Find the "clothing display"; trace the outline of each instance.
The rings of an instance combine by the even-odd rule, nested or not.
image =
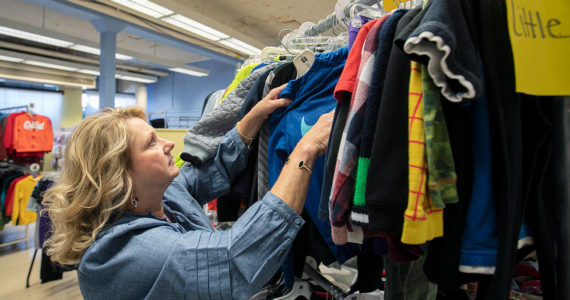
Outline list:
[[[24,176],[23,168],[19,166],[0,166],[0,189],[1,200],[0,231],[4,228],[5,224],[9,223],[12,219],[13,201],[14,203],[13,194],[13,189],[16,183],[28,176]],[[8,194],[8,190],[12,187],[12,193]],[[23,212],[26,214],[28,212]],[[16,219],[18,216],[16,214]]]
[[[219,101],[220,104],[224,101],[231,92],[237,88],[240,83],[252,73],[254,68],[259,65],[261,64],[259,63],[255,63],[248,65],[241,68],[237,73],[234,79],[226,89],[223,95]]]
[[[376,103],[378,109],[375,112],[373,107],[367,108],[378,122],[368,122],[367,126],[363,128],[370,133],[363,133],[369,142],[366,147],[370,147],[370,166],[366,179],[373,178],[375,182],[382,182],[382,185],[366,184],[365,199],[365,207],[368,220],[364,219],[358,222],[366,221],[367,225],[371,230],[396,233],[401,233],[404,210],[407,206],[408,184],[408,95],[410,69],[410,61],[391,41],[403,28],[406,24],[397,21],[404,16],[405,11],[400,10],[393,13],[391,18],[386,21],[387,34],[383,39],[382,32],[378,39],[381,46],[387,44],[390,49],[389,54],[379,55],[373,73],[372,88],[368,98],[371,103]],[[377,51],[381,51],[380,46]]]
[[[381,19],[367,23],[359,33],[350,54],[356,53],[356,55],[361,61],[354,60],[353,67],[362,66],[362,70],[358,70],[358,74],[354,74],[353,69],[345,68],[342,74],[347,77],[346,90],[343,95],[339,89],[337,92],[338,97],[344,97],[353,96],[348,107],[348,112],[345,123],[342,136],[338,147],[344,151],[337,154],[340,159],[338,169],[335,168],[330,190],[333,192],[330,204],[332,230],[335,243],[341,245],[347,242],[346,231],[349,209],[354,193],[354,184],[356,180],[353,170],[358,153],[359,140],[362,129],[362,118],[363,120],[365,98],[367,94],[372,73],[372,66],[375,60],[374,53],[377,46],[376,42],[379,30],[382,25],[388,16]],[[357,82],[351,83],[356,80],[350,76],[352,75],[357,76]],[[357,50],[362,47],[362,52]],[[356,93],[351,93],[356,89]],[[366,38],[370,35],[370,39]]]
[[[202,112],[201,117],[202,118],[206,115],[210,113],[213,109],[215,105],[215,103],[219,103],[220,100],[224,93],[224,90],[216,90],[218,91],[211,92],[204,100]]]
[[[181,76],[162,84],[162,68],[147,95],[172,103],[149,103],[149,107],[164,115],[164,119],[147,120],[155,128],[163,127],[173,116],[191,119],[183,139],[183,150],[175,150],[161,130],[151,136],[148,148],[139,149],[138,134],[129,147],[128,171],[136,174],[119,185],[125,189],[113,203],[113,216],[94,237],[73,242],[90,245],[79,252],[75,266],[54,265],[44,248],[45,241],[60,228],[43,195],[58,181],[61,172],[31,172],[30,163],[43,163],[44,155],[53,151],[55,170],[64,165],[64,148],[74,129],[55,132],[50,119],[23,105],[0,113],[0,229],[35,223],[35,250],[41,250],[40,283],[63,279],[62,273],[75,269],[83,299],[265,299],[506,300],[531,296],[546,300],[570,299],[570,186],[570,95],[526,95],[515,59],[519,45],[510,39],[509,21],[519,13],[520,7],[503,1],[481,0],[424,0],[398,3],[393,11],[380,2],[338,1],[334,14],[316,24],[305,22],[298,29],[282,30],[275,45],[253,52],[262,41],[251,35],[251,46],[224,32],[210,31],[215,38],[190,62],[178,62],[194,69],[202,69],[211,77],[191,78],[187,86],[173,88],[188,79]],[[293,158],[301,160],[294,163],[307,179],[307,194],[302,207],[288,182]],[[179,173],[167,187],[146,170],[161,170],[172,157]],[[147,205],[161,198],[140,196],[141,178],[149,188],[164,187],[162,212]],[[536,12],[536,20],[546,20],[548,31],[554,27],[546,12]],[[144,164],[133,170],[132,154],[140,151]],[[185,17],[173,11],[166,20],[173,26]],[[69,163],[76,171],[61,174],[85,173],[85,166]],[[103,180],[99,175],[85,177],[95,186]],[[168,156],[161,164],[153,160],[161,154]],[[163,150],[152,147],[156,135]],[[241,33],[249,23],[238,19]],[[127,205],[116,210],[116,200]],[[549,53],[544,45],[539,54]]]
[[[425,135],[423,113],[423,101],[421,65],[417,62],[411,62],[411,70],[408,109],[409,120],[408,129],[409,138],[408,145],[409,149],[408,158],[409,189],[408,196],[408,205],[404,214],[404,220],[401,241],[406,244],[422,244],[437,237],[443,236],[443,209],[435,207],[429,193],[427,191],[427,164],[425,146]]]
[[[280,96],[294,100],[289,106],[277,110],[262,127],[252,146],[247,175],[241,176],[236,188],[247,207],[262,199],[275,181],[290,152],[319,116],[334,109],[334,117],[325,156],[318,159],[312,167],[313,173],[303,215],[308,228],[316,229],[317,235],[304,233],[302,243],[297,238],[283,266],[284,286],[289,289],[301,275],[305,256],[316,256],[316,262],[327,263],[327,252],[315,245],[322,239],[335,260],[340,263],[363,250],[364,242],[372,238],[384,245],[379,251],[390,260],[386,265],[387,279],[385,299],[435,299],[436,291],[449,295],[458,295],[459,286],[469,280],[480,280],[478,299],[504,299],[510,288],[509,279],[518,249],[526,245],[535,248],[548,273],[540,275],[551,294],[561,289],[556,283],[557,278],[564,278],[567,268],[555,268],[557,242],[552,237],[559,233],[552,218],[536,217],[553,211],[554,206],[536,201],[545,197],[538,190],[543,184],[548,164],[552,150],[543,144],[552,131],[545,120],[561,122],[550,107],[538,105],[539,99],[516,93],[513,84],[512,54],[507,53],[508,39],[493,43],[483,37],[490,34],[490,23],[500,27],[502,36],[506,36],[505,5],[494,4],[492,10],[467,0],[457,1],[427,1],[411,9],[400,9],[374,17],[354,16],[349,27],[348,48],[316,54],[314,62],[303,76],[296,78],[295,65],[289,62],[279,64],[261,74],[243,79],[253,81],[244,95],[240,115],[244,116],[271,89],[288,82]],[[221,198],[233,205],[231,217],[236,218],[238,198]],[[358,255],[360,267],[375,260],[372,256]],[[552,191],[561,196],[565,185],[553,185]],[[252,68],[252,74],[266,67],[264,62]],[[532,131],[522,120],[536,120]],[[537,153],[541,153],[542,168],[536,167]],[[359,244],[360,250],[343,252]],[[531,212],[525,203],[531,203],[535,209]],[[410,286],[423,287],[412,291]],[[506,243],[497,243],[505,237]]]
[[[21,111],[22,112],[13,113],[3,116],[0,130],[2,132],[3,142],[0,148],[3,148],[0,154],[0,159],[5,159],[7,154],[13,161],[39,162],[39,158],[43,157],[45,153],[52,151],[54,139],[53,131],[50,118],[29,112]],[[30,157],[33,161],[29,161]]]
[[[269,189],[268,158],[268,146],[270,134],[268,121],[265,121],[261,128],[258,137],[258,158],[257,162],[258,166],[258,186],[257,191],[259,200]],[[270,90],[278,87],[296,78],[297,74],[296,69],[293,63],[289,62],[278,67],[273,71],[270,74],[267,79],[264,91],[264,95],[267,95]]]
[[[278,109],[270,116],[269,121],[270,136],[268,146],[268,159],[269,181],[270,187],[274,184],[285,162],[297,143],[318,119],[320,115],[331,111],[335,108],[336,102],[332,94],[346,60],[348,49],[345,47],[333,52],[316,55],[314,62],[308,72],[301,77],[289,82],[287,86],[281,93],[280,97],[292,99],[294,101],[286,107]],[[324,157],[319,157],[313,166],[312,178],[309,187],[305,208],[337,261],[342,263],[356,254],[353,246],[337,246],[332,241],[330,226],[327,222],[321,221],[318,216],[323,175]]]
[[[52,228],[52,224],[47,212],[41,212],[46,207],[41,204],[43,200],[44,193],[52,186],[59,176],[59,172],[48,172],[37,181],[29,198],[26,209],[30,211],[34,211],[37,215],[35,235],[35,242],[36,250],[43,248],[44,242],[48,239],[51,234]],[[76,268],[67,266],[66,267],[53,263],[45,251],[42,251],[42,255],[40,267],[40,278],[42,284],[52,281],[62,279],[64,271],[74,270]]]
[[[41,177],[36,177],[29,175],[21,179],[16,182],[10,187],[11,189],[13,185],[13,193],[8,192],[7,198],[12,197],[11,202],[13,203],[11,212],[8,211],[8,205],[7,207],[6,214],[11,213],[11,220],[13,224],[24,225],[32,223],[36,221],[36,213],[25,209],[29,199],[32,193],[34,187],[38,181]]]
[[[481,280],[477,299],[507,299],[510,286],[508,282],[518,249],[531,242],[549,273],[542,275],[551,294],[562,290],[553,278],[566,278],[567,268],[554,268],[556,241],[550,237],[559,233],[552,218],[544,217],[546,210],[554,215],[553,205],[544,203],[532,210],[527,209],[528,195],[535,194],[542,184],[534,181],[535,176],[554,184],[556,177],[545,178],[545,169],[536,167],[534,153],[542,153],[540,161],[548,161],[551,151],[541,143],[552,132],[545,119],[561,121],[546,107],[535,106],[540,102],[554,103],[539,97],[526,102],[527,107],[535,105],[534,109],[521,109],[523,100],[532,97],[516,93],[513,84],[512,54],[509,50],[504,2],[490,9],[467,1],[425,1],[423,5],[410,10],[400,9],[371,20],[363,20],[360,28],[350,25],[349,54],[333,94],[337,102],[324,165],[317,161],[316,168],[323,168],[318,217],[321,221],[330,221],[331,237],[336,245],[362,243],[364,236],[387,240],[387,256],[394,261],[409,263],[422,257],[420,276],[410,277],[407,268],[397,268],[400,278],[412,278],[417,285],[429,287],[428,281],[435,283],[444,294],[459,294],[455,291],[467,280]],[[282,125],[271,127],[288,143],[298,120],[303,124],[304,118],[293,115]],[[278,168],[289,154],[278,147],[273,156],[284,158],[274,160],[269,156],[269,169]],[[490,34],[490,23],[501,28],[502,41],[491,42],[483,37]],[[417,293],[421,299],[435,298],[435,291]],[[553,185],[558,199],[565,194],[563,185]],[[401,294],[385,293],[385,298],[413,297]],[[522,124],[534,124],[532,133],[526,133]],[[497,279],[486,280],[485,273]],[[533,199],[544,199],[539,192]],[[507,237],[505,245],[497,242]],[[534,235],[541,235],[538,244]],[[524,144],[533,139],[534,145]],[[561,122],[557,128],[565,128]]]
[[[255,71],[240,82],[236,89],[231,91],[221,104],[190,128],[184,138],[185,145],[180,158],[195,165],[199,165],[205,161],[213,157],[220,142],[225,133],[232,128],[239,119],[242,104],[249,90],[254,83],[256,79],[266,71],[276,66],[274,65],[267,65]]]

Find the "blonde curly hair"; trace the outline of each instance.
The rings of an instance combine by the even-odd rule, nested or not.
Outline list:
[[[53,224],[53,231],[44,248],[52,261],[62,264],[77,264],[86,250],[95,240],[99,232],[107,225],[117,220],[124,211],[133,191],[133,182],[128,173],[129,157],[134,136],[129,133],[126,122],[129,118],[140,118],[146,121],[146,115],[140,107],[128,107],[123,109],[105,109],[81,121],[72,134],[66,146],[64,154],[65,164],[60,178],[45,194],[43,203]]]

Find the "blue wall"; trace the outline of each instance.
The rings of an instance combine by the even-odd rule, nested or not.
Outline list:
[[[211,60],[190,64],[194,66],[210,70],[210,75],[203,77],[195,77],[179,73],[171,72],[171,75],[163,78],[155,83],[147,85],[147,93],[148,95],[147,108],[149,112],[157,112],[163,110],[171,112],[183,111],[191,117],[199,117],[203,106],[203,102],[206,96],[212,92],[221,89],[225,89],[231,82],[235,76],[236,66],[218,62]]]

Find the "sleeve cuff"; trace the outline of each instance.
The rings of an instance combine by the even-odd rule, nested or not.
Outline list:
[[[235,146],[236,146],[240,153],[245,153],[249,151],[249,149],[241,139],[239,135],[235,126],[226,134],[226,138],[232,141]]]
[[[298,214],[288,205],[282,200],[278,197],[270,192],[268,192],[262,199],[263,203],[270,207],[274,211],[282,217],[286,221],[294,224],[300,228],[305,222],[302,217]]]

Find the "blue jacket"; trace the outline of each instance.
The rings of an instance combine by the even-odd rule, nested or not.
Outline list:
[[[247,159],[247,149],[233,128],[223,139],[214,158],[204,162],[200,167],[183,167],[164,195],[163,205],[166,213],[173,222],[155,217],[152,213],[138,214],[127,212],[115,223],[101,232],[82,257],[78,270],[78,278],[82,295],[86,299],[247,299],[267,282],[279,267],[304,221],[287,204],[269,192],[262,200],[248,209],[229,231],[215,232],[200,205],[226,192],[229,188],[231,181],[244,167]]]

